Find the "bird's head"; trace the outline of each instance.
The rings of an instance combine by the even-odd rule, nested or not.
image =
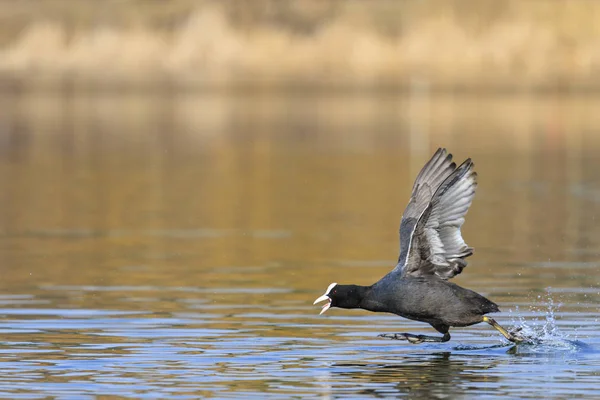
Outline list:
[[[365,293],[366,288],[364,287],[353,285],[339,285],[336,283],[332,283],[328,287],[324,294],[315,300],[313,304],[316,304],[323,301],[328,301],[322,306],[321,315],[331,307],[347,308],[348,309],[359,307]]]

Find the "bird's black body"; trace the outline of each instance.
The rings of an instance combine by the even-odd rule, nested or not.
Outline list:
[[[435,328],[448,327],[461,327],[473,325],[482,322],[482,315],[500,311],[496,304],[475,292],[452,283],[433,277],[409,277],[397,279],[386,279],[386,277],[370,287],[351,285],[337,285],[331,295],[332,305],[341,308],[359,308],[375,312],[386,312],[395,314],[408,319],[429,323]]]
[[[405,318],[428,323],[445,336],[441,338],[408,334],[392,335],[396,339],[408,340],[414,343],[429,341],[443,342],[450,339],[449,327],[462,327],[484,322],[491,324],[509,340],[516,342],[522,340],[508,332],[485,314],[500,311],[496,304],[475,292],[447,281],[459,273],[468,265],[465,259],[473,254],[473,249],[467,246],[462,237],[460,230],[475,193],[477,175],[473,170],[473,164],[469,158],[457,168],[451,157],[444,149],[439,149],[416,177],[411,198],[400,223],[400,253],[397,265],[393,270],[373,285],[369,286],[331,284],[324,295],[318,298],[315,303],[328,300],[321,313],[332,307],[365,309],[369,311],[393,313]]]

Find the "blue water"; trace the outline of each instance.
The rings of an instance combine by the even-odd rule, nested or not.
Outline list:
[[[281,309],[228,303],[227,295],[221,295],[228,308],[222,309],[181,306],[181,310],[161,313],[113,310],[39,308],[35,296],[4,296],[0,298],[5,304],[15,299],[15,307],[2,309],[0,361],[3,373],[0,379],[0,396],[14,398],[20,395],[28,398],[50,394],[63,398],[104,395],[156,398],[239,397],[329,397],[418,396],[427,397],[462,396],[556,398],[599,396],[600,338],[597,328],[598,311],[561,313],[553,303],[540,304],[547,312],[520,310],[498,315],[496,319],[513,328],[518,327],[530,343],[513,345],[485,324],[454,331],[451,342],[415,345],[376,337],[378,333],[395,331],[429,332],[425,325],[382,315],[329,311],[330,316],[320,317],[310,303],[286,301]],[[105,291],[126,296],[130,289],[104,287]],[[79,288],[79,294],[101,296],[100,292]],[[163,292],[172,298],[182,293],[176,290]],[[252,297],[264,296],[268,291],[252,293]],[[65,289],[49,286],[46,291]]]

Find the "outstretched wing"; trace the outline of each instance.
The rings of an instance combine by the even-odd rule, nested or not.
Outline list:
[[[433,195],[442,182],[450,176],[456,170],[456,165],[452,160],[452,155],[447,153],[446,149],[439,148],[436,152],[420,171],[415,180],[410,200],[403,214],[399,230],[400,242],[400,253],[396,269],[402,268],[406,263],[410,248],[413,235],[418,222],[430,203]]]
[[[467,264],[465,258],[473,254],[473,249],[468,247],[461,235],[461,228],[464,222],[464,218],[473,200],[477,183],[472,161],[468,159],[450,175],[446,178],[436,191],[429,205],[420,217],[413,234],[407,260],[402,272],[404,276],[436,275],[442,279],[449,279],[460,273]]]
[[[403,235],[401,223],[401,255],[395,271],[401,271],[403,276],[413,276],[436,275],[442,279],[449,279],[460,273],[467,263],[464,259],[473,254],[473,249],[467,246],[461,235],[460,229],[464,222],[464,218],[473,199],[477,183],[472,161],[468,159],[456,169],[455,163],[450,163],[443,174],[426,174],[420,173],[416,180],[423,180],[419,185],[415,184],[411,203],[415,199],[413,211],[421,211],[413,228],[408,234],[408,222]],[[410,202],[407,211],[412,207]],[[428,168],[429,162],[424,168]],[[434,190],[429,189],[434,186]]]

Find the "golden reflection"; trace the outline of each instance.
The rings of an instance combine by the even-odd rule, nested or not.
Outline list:
[[[479,190],[464,228],[466,240],[477,249],[472,265],[459,278],[466,287],[472,279],[492,290],[495,277],[528,273],[526,263],[553,260],[578,260],[600,245],[592,218],[598,209],[596,181],[598,138],[597,98],[577,97],[433,95],[420,85],[412,95],[292,95],[250,93],[180,94],[173,92],[19,92],[0,96],[3,125],[0,158],[0,224],[5,250],[0,253],[6,269],[1,285],[26,289],[51,284],[74,285],[122,285],[290,288],[285,297],[294,302],[331,281],[344,260],[378,262],[376,267],[346,267],[348,281],[367,283],[375,281],[393,265],[397,255],[397,227],[414,178],[414,166],[420,166],[439,145],[449,148],[458,159],[473,157],[480,179]],[[514,286],[538,288],[549,285],[534,273],[529,279],[514,279]],[[545,272],[567,286],[573,269],[557,268]],[[224,268],[234,268],[238,272],[223,273]]]

